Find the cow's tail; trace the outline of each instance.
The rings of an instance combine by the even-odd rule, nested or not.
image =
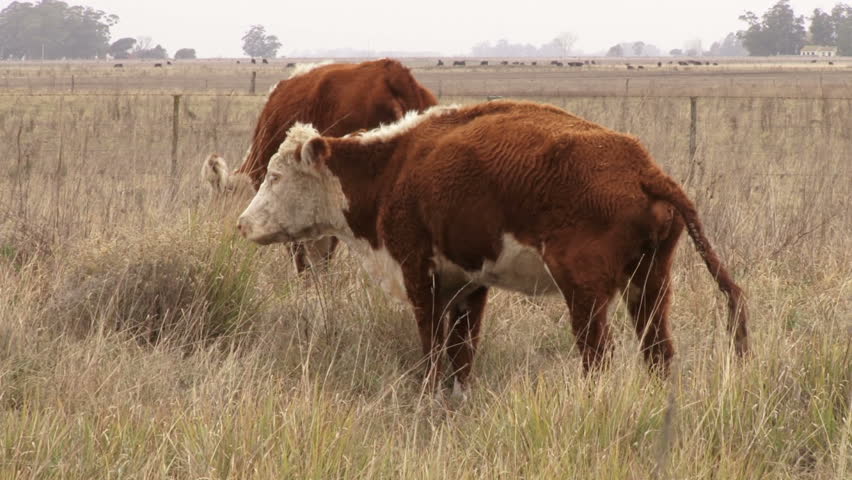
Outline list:
[[[698,252],[704,261],[710,273],[714,276],[721,291],[727,296],[728,312],[728,331],[732,335],[736,353],[742,356],[748,352],[747,326],[748,313],[742,289],[736,284],[712,247],[705,234],[694,205],[681,188],[675,181],[661,171],[657,170],[650,175],[642,183],[643,190],[651,196],[670,203],[679,213],[683,219],[689,235],[692,239]]]

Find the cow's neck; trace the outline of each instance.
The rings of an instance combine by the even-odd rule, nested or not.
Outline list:
[[[327,163],[329,169],[339,180],[348,203],[348,209],[344,214],[348,226],[355,238],[367,240],[374,249],[379,247],[377,222],[381,199],[388,188],[392,187],[399,168],[393,157],[398,141],[394,140],[363,144],[355,137],[354,139],[329,139],[332,149],[332,154]]]

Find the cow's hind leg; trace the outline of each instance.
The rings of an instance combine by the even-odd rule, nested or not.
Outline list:
[[[560,252],[555,248],[547,247],[552,249],[545,254],[545,262],[552,276],[563,295],[570,311],[571,321],[576,343],[581,355],[584,371],[589,372],[606,365],[611,355],[611,340],[608,325],[608,306],[617,289],[617,277],[612,257],[608,252],[595,250]]]
[[[627,297],[628,309],[634,321],[636,333],[640,340],[643,355],[650,368],[660,374],[667,375],[674,350],[668,324],[668,314],[670,305],[671,289],[670,272],[676,246],[684,226],[679,219],[675,219],[667,236],[659,244],[656,249],[646,251],[638,263],[629,267],[631,276]]]
[[[453,370],[453,393],[463,395],[466,388],[478,342],[481,322],[487,298],[488,290],[484,287],[479,287],[471,292],[464,298],[456,302],[449,311],[447,349]]]

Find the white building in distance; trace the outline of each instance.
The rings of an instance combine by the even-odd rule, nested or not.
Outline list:
[[[837,47],[832,46],[810,45],[806,45],[801,49],[800,54],[802,56],[828,57],[832,57],[837,56]]]

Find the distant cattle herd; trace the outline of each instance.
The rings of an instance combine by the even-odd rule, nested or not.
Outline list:
[[[450,65],[454,67],[466,67],[470,64],[486,67],[496,64],[502,66],[539,66],[539,61],[502,60],[494,63],[489,60],[468,60],[452,60]],[[548,63],[542,62],[542,65],[557,67],[566,67],[575,68],[601,65],[605,64],[594,60],[574,61],[552,60]],[[665,64],[675,66],[719,66],[719,62],[704,61],[687,59],[685,60],[670,60]],[[657,61],[644,65],[635,65],[631,63],[622,64],[629,70],[642,70],[654,66],[661,69],[665,62]],[[253,65],[261,64],[266,65],[271,65],[270,61],[265,58],[258,59],[251,58],[247,61]],[[153,63],[153,67],[160,68],[173,65],[171,61]],[[441,58],[434,63],[434,67],[443,67],[447,65]],[[285,62],[285,68],[295,68],[297,64],[293,62]],[[113,68],[124,68],[124,63],[115,63]],[[236,60],[235,64],[242,64],[243,60]],[[834,65],[833,61],[828,61],[827,65]],[[818,63],[818,60],[811,60],[810,63]],[[616,62],[608,65],[619,66]]]
[[[236,226],[244,237],[260,244],[289,243],[298,271],[325,268],[340,240],[379,287],[412,309],[425,361],[425,379],[432,390],[440,389],[445,354],[449,361],[453,392],[465,397],[489,291],[497,287],[527,294],[555,294],[564,298],[583,367],[588,373],[608,365],[612,344],[607,315],[608,303],[623,292],[646,361],[651,370],[665,376],[675,351],[668,328],[672,259],[682,233],[687,233],[727,301],[729,331],[736,354],[748,353],[746,298],[706,238],[696,207],[673,179],[664,173],[638,139],[585,120],[556,107],[501,99],[467,106],[437,106],[436,98],[398,61],[386,59],[355,64],[295,65],[291,76],[272,87],[242,164],[229,174],[225,160],[215,153],[204,160],[202,174],[216,199],[229,199],[245,209]],[[570,68],[596,64],[591,62],[566,62]],[[453,60],[452,66],[465,67],[467,60]]]
[[[595,60],[575,61],[569,61],[551,60],[548,65],[558,67],[570,67],[575,68],[602,64]],[[674,60],[666,62],[668,65],[687,66],[718,66],[719,62],[693,60]],[[538,61],[530,61],[529,63],[522,61],[517,61],[501,60],[498,65],[505,66],[523,66],[527,65],[534,66],[538,66]],[[634,65],[630,63],[625,63],[624,66],[629,70],[644,70],[647,65]],[[452,60],[452,66],[457,67],[462,67],[467,66],[469,60]],[[655,66],[661,68],[665,65],[661,60],[656,62],[651,62],[648,66]],[[478,66],[490,66],[489,60],[479,60]],[[438,59],[434,66],[438,67],[442,67],[446,65],[442,59]],[[811,63],[817,63],[817,60],[812,60]],[[828,62],[829,65],[833,65],[833,62]],[[471,64],[477,64],[474,60]]]

